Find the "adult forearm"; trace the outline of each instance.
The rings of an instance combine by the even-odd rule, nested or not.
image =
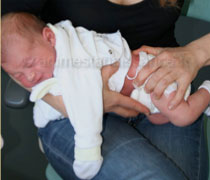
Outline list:
[[[208,34],[192,42],[185,46],[190,49],[197,59],[198,64],[200,68],[204,66],[210,65],[210,33],[208,33]]]
[[[48,93],[49,94],[47,94],[41,99],[43,100],[54,108],[62,114],[63,116],[68,117],[65,106],[63,100],[62,96],[54,96]]]
[[[47,94],[41,99],[43,100],[54,108],[62,114],[64,115],[62,116],[68,117],[64,104],[62,96],[54,96],[48,93],[49,94]],[[10,76],[14,81],[22,87],[30,92],[31,92],[31,88],[27,88],[25,87],[18,81],[11,76]]]

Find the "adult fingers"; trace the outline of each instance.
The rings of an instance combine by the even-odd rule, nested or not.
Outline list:
[[[189,85],[190,84],[186,82],[186,80],[179,79],[177,80],[178,86],[178,88],[175,96],[171,101],[168,106],[169,110],[170,108],[171,110],[176,108],[177,106],[181,101],[184,97],[186,91]]]
[[[169,73],[167,69],[161,68],[160,68],[155,72],[153,73],[146,83],[145,87],[145,91],[148,93],[152,92],[155,88],[162,80],[165,76]]]
[[[138,86],[142,85],[147,78],[161,66],[161,62],[159,61],[157,57],[155,58],[154,58],[145,65],[139,72],[135,80],[134,79],[134,83],[137,87]]]
[[[139,53],[139,52],[143,51],[149,54],[154,54],[152,55],[157,56],[161,51],[162,53],[163,48],[157,47],[155,47],[147,46],[144,45],[140,47],[140,48],[133,51],[134,55],[138,55]]]
[[[110,65],[103,66],[101,70],[102,77],[103,83],[104,86],[107,87],[108,87],[108,81],[113,74],[119,69],[119,63],[118,61]]]
[[[145,114],[149,114],[150,112],[148,108],[137,101],[129,97],[119,94],[117,94],[118,98],[117,105],[125,108],[134,110]]]
[[[174,75],[172,74],[174,73],[169,73],[161,79],[156,86],[153,91],[153,94],[156,99],[160,99],[162,97],[162,93],[163,94],[165,89],[172,83],[176,80],[176,76]]]
[[[108,93],[109,93],[107,98],[105,98],[106,104],[104,101],[104,112],[115,112],[125,117],[133,115],[134,116],[139,113],[141,113],[149,114],[149,110],[143,105],[131,98],[123,95],[119,93],[112,91],[108,91]],[[104,94],[107,95],[107,93]],[[111,97],[113,98],[108,98]],[[137,111],[138,113],[136,113]],[[123,112],[124,111],[126,112]]]

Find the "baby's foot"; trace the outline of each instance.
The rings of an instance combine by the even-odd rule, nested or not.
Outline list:
[[[86,179],[88,180],[93,178],[99,171],[103,161],[103,159],[101,155],[101,151],[100,147],[96,147],[88,149],[83,149],[75,147],[75,160],[73,164],[73,168],[76,175],[78,177],[81,179]]]

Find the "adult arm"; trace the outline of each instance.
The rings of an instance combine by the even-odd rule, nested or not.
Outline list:
[[[151,93],[153,92],[156,99],[159,99],[168,85],[175,81],[178,83],[178,87],[177,92],[174,98],[170,101],[168,105],[169,109],[175,109],[180,102],[183,98],[187,88],[192,81],[196,76],[200,68],[205,66],[210,65],[210,33],[192,42],[187,45],[182,47],[172,48],[162,48],[158,47],[156,48],[147,46],[143,46],[140,48],[134,51],[134,54],[138,54],[140,51],[144,51],[150,54],[157,56],[146,65],[144,67],[139,73],[137,77],[134,82],[138,86],[142,85],[147,78],[151,75],[151,77],[146,84],[145,88],[146,92]]]
[[[116,92],[110,90],[108,86],[108,81],[111,76],[118,70],[119,65],[116,65],[117,63],[113,65],[104,66],[102,69],[103,90],[103,102],[104,112],[114,112],[124,117],[130,117],[138,115],[138,113],[142,113],[149,114],[149,110],[144,106],[135,100]],[[50,94],[48,94],[43,97],[43,100],[63,114],[66,117],[68,117],[62,96],[54,96]],[[24,87],[16,80],[12,77],[11,77],[13,80],[21,86],[29,91],[32,89],[28,89]]]
[[[142,113],[149,114],[149,110],[144,106],[138,102],[128,97],[116,92],[110,90],[108,86],[108,81],[111,76],[116,72],[119,66],[115,64],[113,65],[104,66],[102,69],[103,90],[103,102],[104,112],[114,112],[124,117],[130,117],[135,116],[139,113]],[[42,99],[46,102],[63,114],[63,115],[67,117],[67,113],[63,102],[62,96],[54,96],[50,94],[48,94]]]

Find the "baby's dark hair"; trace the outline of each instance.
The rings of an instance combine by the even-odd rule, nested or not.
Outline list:
[[[25,38],[28,40],[34,41],[35,40],[35,36],[36,34],[40,34],[41,36],[43,28],[47,25],[44,22],[37,17],[29,13],[23,12],[12,12],[2,16],[1,21],[1,38],[2,46],[1,48],[2,52],[2,56],[7,52],[9,43],[15,39],[15,37]],[[2,58],[2,63],[4,60],[4,58]]]

